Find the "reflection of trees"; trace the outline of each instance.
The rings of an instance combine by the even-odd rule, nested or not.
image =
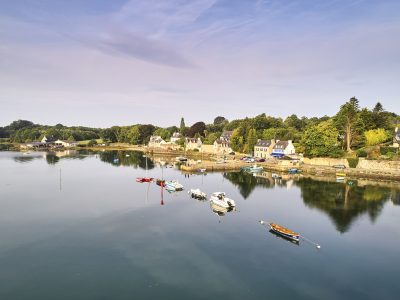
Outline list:
[[[142,152],[128,151],[105,151],[98,153],[101,161],[117,166],[128,166],[139,167],[146,170],[146,157],[144,157]],[[147,169],[153,169],[155,165],[153,161],[149,158],[147,158]]]
[[[48,164],[53,165],[54,165],[59,162],[60,158],[55,155],[56,154],[51,153],[47,153],[46,156],[46,160]]]
[[[14,161],[20,163],[27,163],[31,162],[36,159],[40,159],[43,157],[39,156],[15,156],[17,157],[13,157]]]
[[[309,207],[316,208],[328,214],[335,224],[338,231],[343,233],[349,230],[355,219],[363,214],[367,213],[373,222],[381,212],[386,201],[389,199],[391,191],[387,188],[376,186],[349,186],[342,183],[317,181],[308,178],[304,178],[295,183],[301,188],[301,192],[304,203]]]
[[[257,185],[262,186],[266,188],[272,188],[271,182],[267,179],[253,176],[251,173],[245,172],[232,172],[228,173],[224,173],[223,176],[228,180],[235,186],[238,187],[240,194],[246,199],[248,198],[251,193],[255,188]]]

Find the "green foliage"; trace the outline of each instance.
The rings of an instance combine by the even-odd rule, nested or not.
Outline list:
[[[194,137],[197,133],[201,135],[200,136],[204,137],[204,131],[206,130],[206,126],[204,122],[197,122],[191,126],[188,131],[187,134],[189,137]]]
[[[183,136],[185,136],[186,132],[186,128],[185,124],[184,119],[182,116],[180,123],[180,134]]]
[[[359,158],[357,157],[353,158],[347,158],[348,163],[350,168],[356,168],[357,164],[358,166]]]
[[[87,145],[87,146],[91,147],[97,145],[97,141],[94,139],[93,139],[89,141]]]
[[[229,121],[225,119],[227,118],[221,116],[217,116],[214,120],[213,125],[217,125],[224,124],[228,122]]]
[[[295,128],[291,127],[287,128],[271,128],[263,130],[262,134],[262,138],[267,140],[271,139],[280,140],[300,140],[301,136],[301,135]]]
[[[336,157],[340,156],[342,152],[339,146],[338,138],[339,134],[338,130],[335,127],[331,118],[330,120],[322,122],[317,125],[312,125],[307,128],[302,138],[301,143],[304,148],[304,155],[308,157],[317,157],[321,156]]]
[[[377,128],[379,129],[375,129],[369,130],[364,133],[366,141],[366,145],[368,146],[372,146],[380,144],[387,141],[391,138],[391,134],[384,129],[382,128]]]
[[[368,155],[368,154],[365,149],[361,148],[362,149],[358,149],[356,153],[357,155],[357,157],[367,157]]]
[[[257,141],[257,134],[256,129],[252,128],[253,129],[250,129],[248,133],[246,147],[245,152],[248,153],[252,153],[254,150],[254,146],[256,145]]]
[[[215,133],[210,133],[208,134],[207,134],[203,142],[203,144],[210,145],[211,145],[218,139],[220,135]]]
[[[231,138],[231,149],[237,152],[243,152],[244,144],[243,136],[242,136],[240,127],[234,130],[233,131]]]
[[[158,136],[159,136],[163,139],[166,140],[170,138],[172,134],[171,133],[169,130],[162,128],[158,128],[154,131],[153,135]]]
[[[383,155],[388,155],[395,154],[395,150],[396,152],[395,148],[391,147],[385,147],[381,146],[380,149],[380,154]]]

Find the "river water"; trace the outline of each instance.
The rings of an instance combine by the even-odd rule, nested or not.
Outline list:
[[[398,299],[400,288],[398,281],[400,270],[400,191],[396,183],[363,181],[341,182],[325,178],[313,179],[298,175],[284,175],[281,180],[274,180],[267,171],[257,177],[239,172],[198,174],[185,174],[175,168],[162,166],[164,159],[147,159],[139,152],[106,152],[90,152],[30,153],[0,152],[0,299],[261,299]],[[237,211],[227,212],[211,207],[209,201],[199,201],[188,197],[187,191],[191,188],[199,188],[208,194],[222,190],[237,203]],[[321,250],[303,240],[295,244],[271,233],[259,223],[260,219],[275,222],[296,231],[321,245]],[[169,193],[154,184],[134,182],[136,177],[145,175],[157,178],[176,179],[184,185],[184,192]]]

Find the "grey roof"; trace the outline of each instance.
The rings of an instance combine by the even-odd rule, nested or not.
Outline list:
[[[288,145],[289,144],[288,141],[277,141],[274,147],[272,148],[277,149],[286,149],[286,148]]]
[[[188,143],[197,143],[198,141],[198,139],[196,138],[185,138],[185,141]]]
[[[218,144],[230,146],[230,142],[227,140],[220,140],[222,139],[214,141]]]
[[[269,147],[271,144],[271,140],[259,140],[256,144],[257,147]]]

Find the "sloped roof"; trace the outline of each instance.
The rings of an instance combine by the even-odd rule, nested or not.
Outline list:
[[[269,147],[271,144],[271,140],[259,140],[256,144],[257,147]]]
[[[286,148],[288,145],[289,144],[288,141],[277,141],[273,148],[274,149],[286,149]]]

